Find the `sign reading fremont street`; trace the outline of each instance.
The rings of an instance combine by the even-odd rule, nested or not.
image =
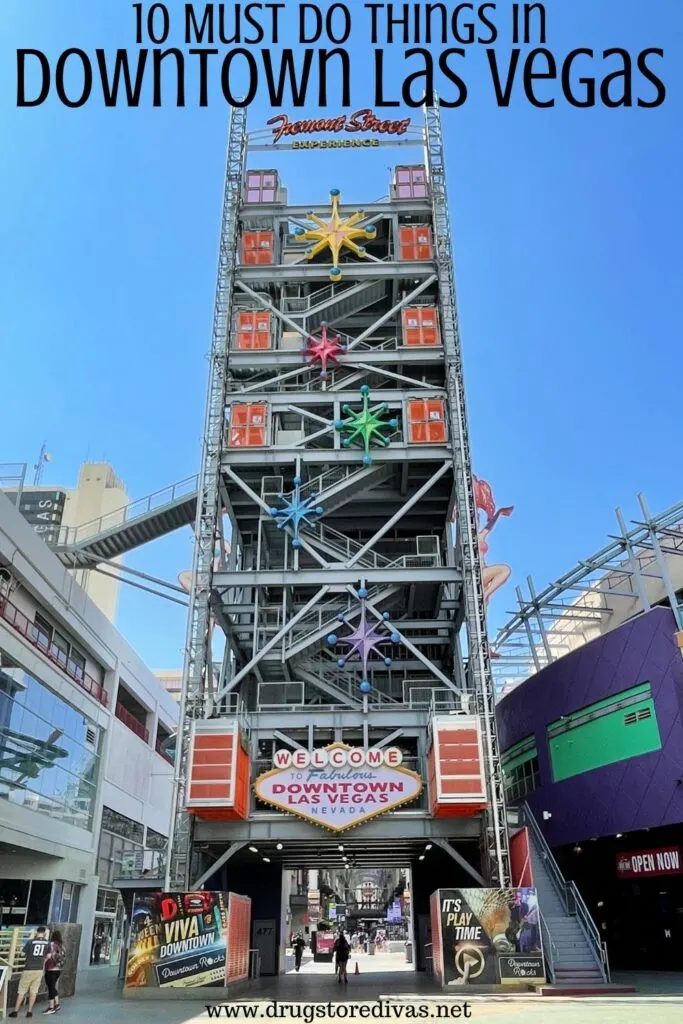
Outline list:
[[[273,143],[278,143],[284,136],[291,137],[303,134],[337,133],[372,133],[403,136],[411,125],[411,118],[406,118],[397,120],[381,119],[368,107],[347,116],[343,114],[336,117],[293,121],[284,113],[276,114],[265,123],[273,129]]]
[[[637,878],[645,876],[651,877],[683,873],[683,865],[679,846],[678,847],[660,848],[651,850],[617,854],[617,877],[622,878]]]
[[[417,798],[422,790],[422,779],[418,774],[402,766],[402,754],[398,748],[378,749],[365,749],[334,742],[327,747],[313,750],[277,751],[273,759],[274,768],[255,779],[254,789],[258,798],[273,806],[337,832],[350,828]]]

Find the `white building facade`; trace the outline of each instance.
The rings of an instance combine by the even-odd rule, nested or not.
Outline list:
[[[172,771],[163,743],[177,728],[178,705],[4,494],[0,494],[0,916],[5,926],[54,922],[80,922],[83,927],[79,964],[115,960],[123,933],[123,907],[118,883],[158,874],[165,852],[171,803]]]

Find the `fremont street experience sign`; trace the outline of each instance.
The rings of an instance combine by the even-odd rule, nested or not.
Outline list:
[[[334,743],[326,747],[313,750],[277,751],[273,759],[274,767],[257,778],[254,783],[255,794],[259,799],[272,806],[337,832],[341,832],[412,801],[420,795],[423,785],[421,777],[417,773],[402,766],[402,752],[397,748],[367,749]]]

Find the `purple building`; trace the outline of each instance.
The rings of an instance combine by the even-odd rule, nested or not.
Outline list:
[[[676,619],[670,607],[655,607],[589,642],[537,672],[500,701],[497,711],[509,804],[526,800],[537,818],[565,876],[576,881],[608,945],[613,967],[680,969],[683,957],[683,665]]]

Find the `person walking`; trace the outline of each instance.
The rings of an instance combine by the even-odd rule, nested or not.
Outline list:
[[[19,1009],[27,996],[28,996],[26,1017],[33,1017],[33,1009],[43,976],[45,960],[50,948],[46,926],[40,926],[35,931],[34,935],[23,945],[23,952],[25,959],[24,968],[19,980],[18,990],[14,1009],[7,1015],[12,1018],[17,1018]]]
[[[341,928],[339,934],[334,944],[333,951],[335,957],[336,967],[336,971],[338,975],[338,983],[348,983],[347,966],[350,953],[350,946]]]
[[[303,954],[306,944],[300,933],[295,938],[293,943],[295,962],[295,968],[297,972],[299,972],[301,965]]]
[[[47,1014],[55,1014],[61,1007],[58,991],[58,981],[63,968],[65,957],[65,951],[61,933],[56,929],[51,936],[50,946],[45,963],[45,977],[49,1000],[48,1006],[42,1013]]]

